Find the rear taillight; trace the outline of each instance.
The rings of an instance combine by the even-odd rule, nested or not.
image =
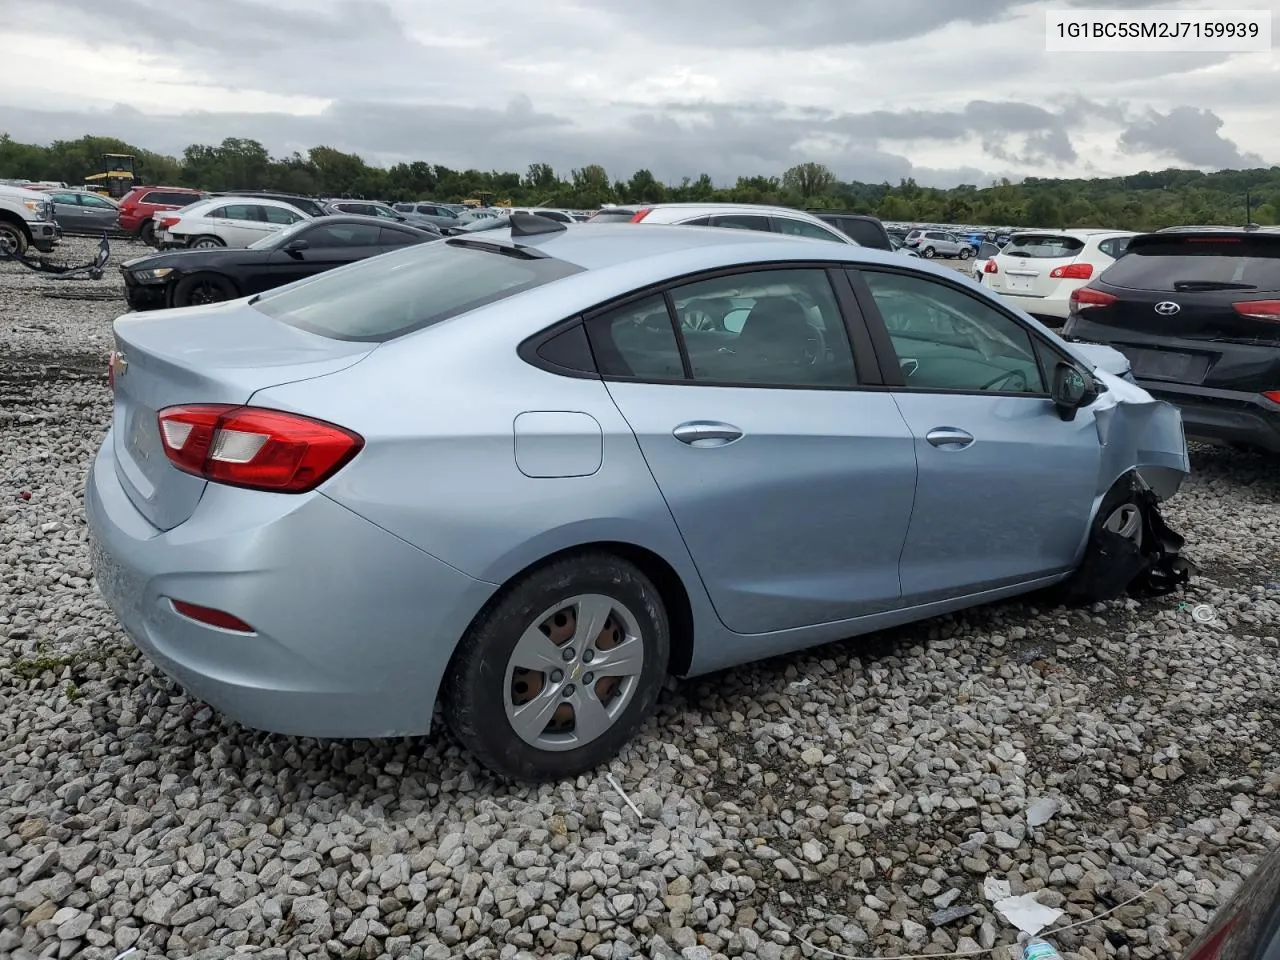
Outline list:
[[[983,272],[987,274],[995,274],[999,273],[998,265],[994,259],[990,259],[985,262],[983,269]]]
[[[642,208],[633,215],[630,222],[634,223],[638,223],[644,220],[648,216],[651,211],[651,208]]]
[[[1086,287],[1081,287],[1072,291],[1070,298],[1070,305],[1072,310],[1077,311],[1113,305],[1119,298],[1106,292]]]
[[[1233,308],[1239,315],[1252,319],[1280,322],[1280,300],[1260,300],[1256,301],[1244,301],[1232,303]]]
[[[180,217],[164,217],[159,220],[160,227],[164,229],[169,229],[180,221]]]
[[[1271,401],[1280,404],[1280,390],[1265,391],[1262,396]]]
[[[1057,279],[1088,280],[1092,277],[1093,266],[1087,263],[1074,263],[1054,268],[1050,273],[1050,278]]]
[[[255,632],[253,627],[244,621],[230,613],[220,610],[170,598],[174,610],[183,616],[204,624],[226,630],[244,633],[251,633]]]
[[[158,412],[159,430],[167,458],[180,470],[219,483],[280,493],[301,493],[311,490],[333,475],[362,449],[364,442],[361,436],[332,424],[281,411],[234,405],[199,404],[170,407]]]

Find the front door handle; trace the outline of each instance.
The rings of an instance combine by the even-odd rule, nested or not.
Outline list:
[[[952,427],[937,427],[926,434],[926,440],[936,447],[951,449],[964,449],[973,443],[975,438],[966,431]]]
[[[726,445],[743,437],[743,430],[728,423],[709,421],[691,421],[680,424],[673,429],[673,435],[677,440],[695,447],[713,447]]]

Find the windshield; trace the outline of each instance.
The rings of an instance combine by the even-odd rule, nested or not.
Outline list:
[[[288,242],[296,235],[306,229],[311,221],[303,219],[276,232],[271,233],[248,245],[246,249],[276,249]]]

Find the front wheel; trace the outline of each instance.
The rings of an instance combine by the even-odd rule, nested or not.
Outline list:
[[[0,221],[0,251],[19,257],[25,255],[29,242],[26,233],[22,227],[5,221]]]
[[[966,261],[969,260],[973,253],[970,248],[965,247],[960,250],[959,256],[962,261]]]
[[[613,757],[651,713],[667,670],[670,647],[668,620],[662,598],[650,579],[632,564],[607,553],[585,553],[564,558],[537,569],[508,585],[477,619],[459,645],[444,682],[442,698],[446,722],[457,739],[486,767],[507,779],[530,782],[557,780],[587,772]]]
[[[926,247],[921,251],[924,258],[931,259],[935,257],[936,253],[935,248],[931,247]]]
[[[216,274],[202,273],[184,277],[175,284],[173,295],[173,306],[178,307],[200,306],[234,299],[239,295],[235,285],[227,278]]]

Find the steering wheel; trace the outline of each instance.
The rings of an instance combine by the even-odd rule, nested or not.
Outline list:
[[[826,356],[825,338],[822,331],[810,323],[811,339],[806,339],[803,354],[803,362],[807,365],[817,365],[820,359]]]
[[[1017,392],[1025,392],[1028,384],[1026,376],[1022,371],[1015,369],[1002,373],[981,386],[980,389],[984,391],[990,390],[997,385],[1010,380],[1016,380],[1016,386],[1011,387],[1012,391]]]

